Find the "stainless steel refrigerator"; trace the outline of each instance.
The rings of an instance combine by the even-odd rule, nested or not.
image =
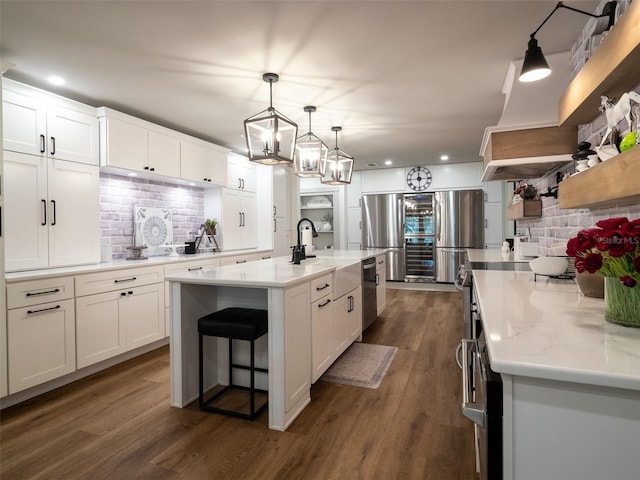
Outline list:
[[[388,281],[405,281],[404,228],[404,194],[381,194],[379,195],[363,195],[362,200],[362,244],[364,248],[390,248],[386,255],[386,275]]]
[[[484,195],[482,190],[461,190],[457,191],[435,192],[436,240],[436,282],[453,283],[456,278],[458,266],[464,264],[466,248],[484,248]]]

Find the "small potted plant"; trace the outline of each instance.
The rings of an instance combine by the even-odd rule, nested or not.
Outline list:
[[[218,224],[218,221],[214,219],[206,219],[204,223],[202,225],[205,229],[205,233],[209,235],[216,235],[216,228]]]
[[[331,213],[327,213],[321,218],[322,226],[322,231],[326,231],[324,232],[331,231],[333,228],[333,216]]]

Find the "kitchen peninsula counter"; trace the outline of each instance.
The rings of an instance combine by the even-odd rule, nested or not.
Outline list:
[[[626,480],[637,477],[640,466],[638,443],[640,428],[640,330],[608,323],[604,317],[604,301],[583,296],[574,281],[549,279],[529,272],[486,270],[473,270],[473,280],[482,319],[484,335],[492,369],[501,374],[503,385],[503,431],[504,479],[567,479],[572,478]]]
[[[303,260],[300,265],[291,264],[289,257],[281,257],[169,275],[171,302],[171,330],[170,339],[171,361],[171,405],[183,408],[198,396],[198,377],[197,366],[198,346],[197,319],[206,314],[232,306],[264,309],[268,311],[269,322],[266,342],[256,345],[257,365],[268,366],[268,378],[257,378],[257,386],[269,390],[269,428],[284,431],[310,402],[311,374],[311,304],[314,300],[312,282],[331,278],[335,272],[350,266],[359,265],[362,259],[384,253],[385,249],[355,251],[334,251],[329,254]],[[214,365],[205,381],[206,385],[226,384],[228,380],[225,366],[226,342],[207,338],[205,363]]]

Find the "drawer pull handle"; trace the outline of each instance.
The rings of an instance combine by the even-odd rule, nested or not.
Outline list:
[[[325,284],[325,285],[320,287],[316,287],[316,290],[319,291],[323,290],[331,286],[329,284]]]
[[[62,307],[59,305],[54,306],[56,307],[52,307],[36,310],[29,310],[28,309],[27,314],[34,314],[43,312],[47,311],[56,310]]]
[[[188,271],[192,271],[201,270],[204,268],[201,266],[198,267],[188,268]]]
[[[60,290],[61,289],[57,288],[53,290],[51,290],[40,292],[27,292],[26,295],[28,297],[37,296],[41,295],[54,294],[60,292]]]
[[[318,305],[319,308],[322,308],[326,306],[330,303],[331,303],[331,299],[327,299],[324,303]]]
[[[246,260],[238,260],[234,263],[239,264],[245,263],[248,261]]]
[[[132,278],[122,279],[118,279],[114,280],[114,283],[120,283],[134,281],[138,278],[136,277],[130,277]]]

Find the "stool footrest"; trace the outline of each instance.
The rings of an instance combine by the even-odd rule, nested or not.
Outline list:
[[[243,413],[239,411],[225,409],[223,408],[212,406],[210,404],[219,399],[224,395],[233,390],[239,390],[251,393],[251,388],[237,385],[228,385],[213,395],[205,401],[200,402],[199,409],[228,415],[246,419],[253,420],[265,410],[268,405],[268,401],[266,401],[252,413]],[[259,389],[254,389],[253,392],[258,393],[268,394],[268,391]]]
[[[231,367],[234,368],[245,370],[251,370],[251,367],[246,365],[238,364],[231,364]],[[257,372],[268,373],[268,369],[258,367],[254,367],[253,370]]]

